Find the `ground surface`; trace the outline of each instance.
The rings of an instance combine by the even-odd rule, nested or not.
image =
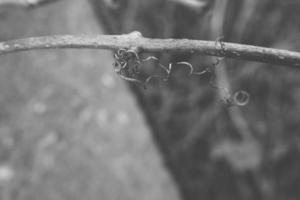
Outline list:
[[[144,119],[124,83],[112,72],[111,67],[112,60],[110,52],[81,50],[52,50],[46,51],[23,52],[0,57],[0,199],[7,200],[27,199],[60,200],[103,199],[108,200],[125,199],[153,199],[157,200],[170,199],[175,200],[179,198],[176,189],[166,169],[153,141]],[[80,0],[73,0],[56,3],[32,10],[27,11],[15,9],[5,11],[0,17],[0,40],[5,40],[22,37],[56,34],[65,34],[102,33],[87,2]]]

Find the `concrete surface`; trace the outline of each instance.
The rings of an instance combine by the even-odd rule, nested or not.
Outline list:
[[[21,52],[0,57],[0,185],[1,199],[8,200],[14,199],[47,200],[79,200],[83,199],[128,200],[136,199],[141,200],[151,199],[160,200],[170,199],[175,200],[179,198],[176,188],[151,137],[150,132],[140,111],[125,84],[112,71],[112,59],[111,52],[91,50],[46,50],[44,51]],[[68,0],[31,10],[10,9],[0,15],[0,40],[5,40],[22,37],[56,34],[67,34],[102,33],[95,19],[87,1],[77,0]]]

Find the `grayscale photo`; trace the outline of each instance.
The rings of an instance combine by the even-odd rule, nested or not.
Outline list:
[[[0,0],[0,200],[300,200],[300,0]]]

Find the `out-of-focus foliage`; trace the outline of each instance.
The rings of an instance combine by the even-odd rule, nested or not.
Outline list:
[[[241,200],[254,199],[282,199],[295,200],[300,198],[300,175],[297,171],[300,167],[300,123],[300,93],[299,80],[300,74],[298,70],[277,66],[226,59],[221,63],[226,69],[231,87],[233,91],[241,89],[248,91],[252,97],[249,105],[240,109],[223,106],[219,100],[218,91],[209,86],[209,77],[189,77],[183,69],[177,69],[172,75],[168,83],[155,82],[145,91],[140,86],[130,85],[144,111],[153,130],[154,135],[164,155],[168,165],[179,185],[184,199],[205,199],[216,200],[237,199]],[[105,25],[108,33],[121,33],[138,30],[148,37],[170,38],[217,39],[210,37],[220,34],[224,35],[226,41],[272,47],[300,51],[299,37],[300,33],[300,2],[296,0],[228,0],[225,6],[225,10],[220,29],[222,33],[213,32],[212,25],[212,19],[217,13],[216,4],[221,1],[203,0],[207,5],[199,9],[192,9],[177,1],[150,0],[133,0],[111,1],[91,0],[101,23]],[[197,55],[173,55],[163,54],[159,56],[162,63],[185,61],[189,61],[199,70],[210,64],[213,60]],[[114,6],[110,6],[109,2],[114,2]],[[155,68],[149,64],[148,68]]]
[[[60,50],[55,50],[23,52],[0,56],[0,200],[94,200],[103,199],[107,200],[158,199],[178,199],[177,191],[162,163],[141,113],[137,108],[134,100],[124,85],[112,71],[112,56],[110,52],[90,50]],[[0,18],[0,40],[46,35],[63,34],[99,34],[103,32],[99,26],[87,1],[79,0],[69,0],[51,4],[35,9],[26,10],[12,8],[3,12]]]

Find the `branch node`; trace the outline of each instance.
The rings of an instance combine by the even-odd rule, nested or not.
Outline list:
[[[141,32],[137,31],[134,31],[130,33],[127,35],[133,38],[142,38],[143,36]]]
[[[219,45],[220,49],[218,53],[220,56],[225,56],[226,52],[226,50],[225,45],[223,41],[224,41],[224,36],[221,36],[217,38],[215,42],[215,43],[217,47],[219,43]]]

